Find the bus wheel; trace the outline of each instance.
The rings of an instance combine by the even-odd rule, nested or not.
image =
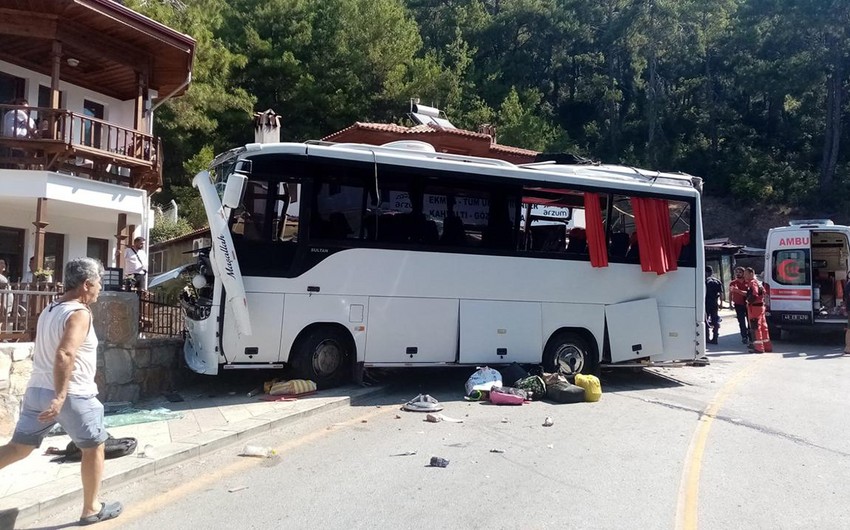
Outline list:
[[[293,348],[291,364],[297,377],[314,381],[319,389],[330,388],[342,384],[351,371],[351,361],[353,350],[350,337],[343,331],[331,326],[321,326],[310,331],[300,338]]]
[[[559,373],[566,375],[573,375],[578,373],[589,374],[595,374],[598,368],[598,361],[585,339],[575,332],[559,332],[552,337],[547,344],[543,355],[544,367],[548,372]]]

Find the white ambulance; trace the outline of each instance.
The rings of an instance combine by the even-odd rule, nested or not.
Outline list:
[[[768,324],[772,338],[777,339],[782,329],[847,325],[847,315],[843,300],[843,290],[847,275],[850,250],[850,226],[835,225],[831,220],[792,220],[788,226],[769,229],[765,252],[764,285],[768,294],[766,298]]]

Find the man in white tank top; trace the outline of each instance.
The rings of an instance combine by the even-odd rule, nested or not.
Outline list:
[[[24,396],[20,417],[11,441],[0,448],[0,469],[26,457],[41,444],[48,431],[58,422],[82,451],[81,473],[84,500],[79,524],[92,524],[119,516],[123,508],[120,502],[102,503],[98,499],[104,464],[104,443],[108,436],[103,424],[103,406],[96,397],[98,392],[95,378],[98,341],[94,329],[89,305],[96,302],[101,289],[102,264],[93,258],[78,258],[67,263],[64,270],[65,293],[43,311],[39,317],[33,357],[33,372]]]

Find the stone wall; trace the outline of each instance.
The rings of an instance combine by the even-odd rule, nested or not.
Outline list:
[[[166,391],[171,391],[182,377],[181,360],[183,345],[183,339],[138,339],[133,347],[101,343],[98,349],[98,370],[96,378],[100,399],[105,402],[120,401],[136,402],[141,398],[156,396]]]
[[[23,395],[32,370],[31,356],[33,347],[33,343],[0,343],[0,440],[5,441],[11,437],[20,409],[20,402]]]
[[[127,292],[103,292],[92,307],[93,323],[99,340],[96,379],[99,391],[99,399],[104,402],[117,401],[136,402],[144,398],[157,396],[166,391],[174,390],[190,376],[182,361],[183,340],[175,338],[139,338],[138,326],[139,314],[139,302],[137,293]],[[32,370],[32,358],[33,343],[0,343],[0,442],[10,438],[19,413],[20,403]]]

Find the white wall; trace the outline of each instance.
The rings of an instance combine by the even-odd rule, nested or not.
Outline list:
[[[111,123],[132,129],[134,124],[135,99],[122,101],[61,80],[59,87],[63,94],[62,107],[74,113],[83,114],[83,101],[87,100],[104,105],[104,119]],[[31,106],[36,106],[38,101],[38,89],[39,85],[50,87],[51,81],[50,77],[0,60],[0,71],[22,78],[26,79],[25,96]],[[156,91],[150,90],[148,95],[152,98],[157,96]],[[62,69],[72,68],[69,65],[63,64]]]

